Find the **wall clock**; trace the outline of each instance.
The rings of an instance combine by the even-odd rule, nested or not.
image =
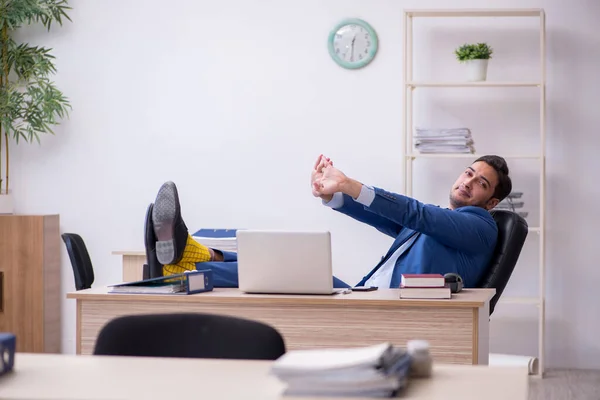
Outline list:
[[[328,43],[329,52],[334,61],[339,65],[348,69],[355,69],[363,67],[370,63],[373,59],[378,49],[378,38],[373,28],[366,22],[360,19],[353,18],[344,20],[335,26],[329,34]]]

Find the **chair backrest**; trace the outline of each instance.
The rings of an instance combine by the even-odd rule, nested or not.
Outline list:
[[[94,281],[94,275],[92,263],[85,244],[82,238],[78,234],[72,233],[64,233],[61,236],[66,246],[73,270],[76,290],[90,289]]]
[[[528,234],[528,225],[525,219],[516,213],[508,210],[491,210],[490,212],[496,222],[498,229],[498,238],[494,253],[487,270],[485,274],[480,281],[478,287],[483,288],[496,288],[496,293],[490,302],[490,315],[493,313],[495,306],[506,286],[515,267]]]
[[[175,313],[168,314],[134,315],[119,317],[108,322],[101,330],[97,338],[94,351],[94,355],[110,355],[133,356],[199,358],[275,360],[285,353],[285,346],[283,338],[275,328],[263,323],[236,317],[198,313]]]
[[[163,266],[159,262],[156,255],[156,238],[154,233],[154,229],[149,229],[152,223],[152,219],[153,203],[150,203],[147,209],[145,220],[144,233],[145,231],[145,248],[147,263],[143,267],[143,279],[149,279],[163,276]]]

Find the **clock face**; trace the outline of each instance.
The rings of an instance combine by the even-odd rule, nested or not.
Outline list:
[[[366,22],[359,20],[344,21],[331,32],[329,42],[329,50],[332,57],[338,64],[346,68],[357,68],[362,67],[369,63],[373,58],[377,50],[377,37],[374,31]]]

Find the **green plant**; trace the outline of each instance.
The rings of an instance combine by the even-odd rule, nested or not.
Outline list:
[[[4,187],[7,194],[9,187],[9,138],[14,139],[18,143],[20,139],[31,142],[35,139],[39,144],[40,134],[47,133],[54,134],[52,126],[58,124],[58,119],[67,116],[71,107],[68,100],[49,78],[56,70],[53,62],[54,58],[50,53],[51,49],[15,42],[14,33],[25,24],[42,23],[49,31],[54,21],[62,26],[63,18],[70,20],[66,11],[71,9],[65,0],[0,0],[0,150],[3,136],[5,151]],[[2,163],[0,151],[0,194],[2,187]]]
[[[480,59],[490,59],[494,50],[485,43],[478,43],[476,44],[465,44],[461,46],[455,50],[455,54],[459,62],[464,62],[469,60]]]

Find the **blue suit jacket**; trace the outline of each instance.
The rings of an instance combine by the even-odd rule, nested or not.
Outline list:
[[[390,287],[397,288],[400,284],[401,274],[447,273],[452,272],[458,273],[463,278],[465,287],[475,287],[492,257],[497,238],[497,226],[491,214],[483,208],[472,206],[466,206],[453,210],[423,203],[409,197],[385,191],[375,187],[375,198],[369,207],[355,201],[351,196],[344,195],[344,205],[335,210],[371,226],[396,239],[391,247],[375,268],[364,277],[358,285],[363,285],[380,266],[416,231],[421,233],[409,249],[396,262],[391,281]]]

